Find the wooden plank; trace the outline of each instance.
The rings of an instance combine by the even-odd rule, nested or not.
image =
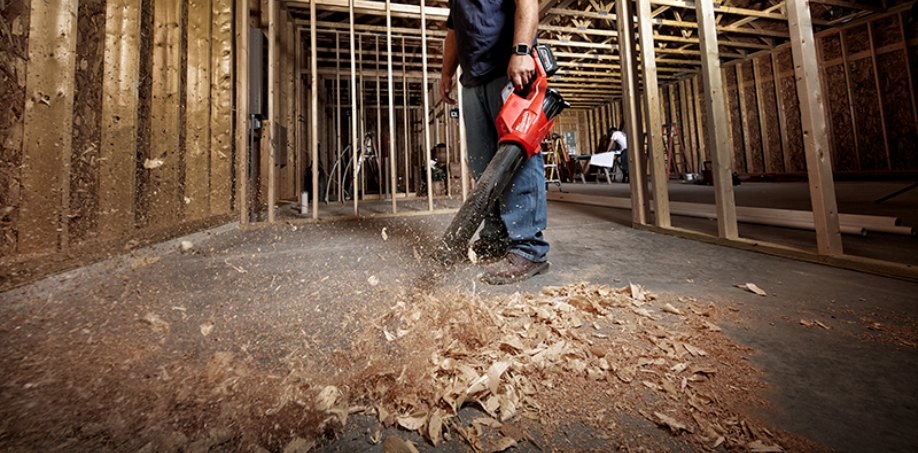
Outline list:
[[[886,153],[886,157],[888,169],[892,171],[892,162],[890,152],[889,136],[890,136],[888,121],[886,119],[884,97],[879,78],[877,58],[874,35],[873,22],[869,22],[868,27],[869,45],[876,89],[877,91],[877,98],[879,105],[879,111],[883,135],[883,141]]]
[[[826,130],[824,100],[820,83],[820,72],[816,52],[809,7],[807,0],[789,0],[787,11],[789,19],[788,24],[792,37],[791,41],[800,107],[811,199],[817,236],[817,249],[820,255],[839,255],[843,253],[830,156],[830,152]]]
[[[741,121],[744,132],[743,137],[743,142],[745,154],[745,173],[751,173],[754,167],[753,160],[752,144],[750,142],[751,137],[749,132],[752,125],[748,122],[748,116],[747,107],[743,90],[742,82],[744,78],[744,72],[742,68],[742,64],[735,65],[736,71],[737,87],[737,94],[739,102]]]
[[[404,161],[405,189],[406,196],[411,191],[410,156],[410,137],[409,114],[408,108],[409,88],[407,80],[407,70],[405,64],[406,57],[404,51],[402,54],[402,80],[403,104],[402,108],[403,118],[403,129]],[[401,38],[401,48],[405,50],[405,37]]]
[[[721,67],[721,76],[724,81],[724,91],[725,95],[724,104],[726,112],[725,120],[725,124],[727,128],[727,134],[731,158],[731,167],[731,171],[737,171],[735,167],[737,164],[732,158],[734,156],[736,145],[736,138],[733,129],[733,122],[732,113],[730,108],[729,97],[730,91],[734,91],[738,88],[734,87],[730,88],[726,82],[728,76],[725,68]]]
[[[646,194],[646,163],[643,151],[643,137],[640,127],[641,122],[639,109],[640,95],[635,52],[634,32],[630,21],[617,21],[616,25],[620,35],[625,38],[619,41],[622,68],[624,120],[627,139],[629,144],[629,167],[633,224],[646,224],[649,220],[649,207]],[[617,14],[622,17],[632,17],[632,3],[619,0],[616,4]]]
[[[393,214],[397,213],[397,168],[396,133],[396,128],[395,121],[396,117],[394,101],[395,95],[393,76],[393,65],[392,56],[393,52],[392,41],[392,27],[391,4],[390,0],[386,0],[386,23],[387,55],[387,81],[389,89],[388,102],[389,106],[388,119],[389,151],[390,184],[391,210]]]
[[[286,182],[282,196],[285,200],[298,200],[299,196],[298,188],[303,186],[302,180],[305,175],[298,171],[301,164],[301,148],[296,147],[298,132],[301,122],[296,113],[298,104],[303,100],[297,96],[296,79],[302,79],[295,56],[297,41],[295,28],[289,12],[286,12],[284,28],[285,32],[285,72],[283,72],[285,91],[285,116],[284,123],[287,135],[286,144],[286,169],[285,174]],[[307,110],[305,121],[309,121],[310,112]]]
[[[275,0],[268,0],[268,71],[267,77],[268,93],[267,124],[262,125],[267,133],[268,156],[267,163],[267,206],[269,223],[275,222],[276,191],[276,165],[277,135],[279,131],[277,124],[276,86],[278,53],[277,36],[277,23],[278,16]]]
[[[305,32],[296,28],[296,36],[294,41],[295,71],[296,76],[294,82],[294,102],[296,110],[294,114],[295,124],[295,160],[296,164],[295,175],[295,186],[296,200],[302,203],[301,194],[307,191],[318,197],[317,193],[310,188],[305,187],[305,152],[307,144],[307,131],[308,123],[299,120],[307,116],[307,108],[304,104],[305,98],[309,93],[304,84],[302,76],[299,71],[305,67],[307,58],[304,54],[303,36]],[[318,199],[314,204],[310,199],[306,201],[312,205],[312,211],[317,211],[318,205]],[[331,168],[328,162],[322,162],[322,168]],[[316,60],[308,58],[310,68]],[[310,73],[310,80],[314,77]],[[326,155],[331,154],[326,151]],[[314,44],[311,48],[315,48]]]
[[[701,76],[691,77],[692,91],[692,95],[694,103],[694,117],[696,126],[696,130],[698,155],[698,169],[699,173],[705,169],[704,164],[709,158],[707,151],[707,138],[704,132],[703,124],[704,118],[701,106],[701,100],[699,92],[702,83]]]
[[[310,27],[310,61],[311,75],[310,82],[311,86],[310,93],[311,133],[309,134],[310,140],[311,160],[312,164],[311,168],[312,186],[309,190],[312,192],[312,219],[318,219],[319,185],[319,164],[318,123],[317,119],[319,114],[318,105],[318,79],[317,68],[318,64],[317,57],[317,33],[315,25]],[[315,2],[310,2],[310,18],[316,18],[316,7]],[[300,39],[297,39],[297,52],[301,52],[302,43]],[[301,180],[300,174],[298,173],[297,178]],[[303,83],[298,81],[297,85],[299,86]]]
[[[714,184],[715,200],[718,217],[718,237],[723,238],[736,239],[738,235],[732,180],[729,136],[725,127],[729,124],[727,120],[726,103],[723,78],[721,73],[716,36],[713,1],[709,0],[697,0],[696,9],[699,25],[699,36],[703,53],[702,64],[702,78],[704,87],[708,129],[707,144],[712,159]]]
[[[209,209],[209,179],[211,98],[211,37],[212,9],[211,0],[189,0],[187,14],[188,18],[187,45],[186,105],[184,170],[184,211],[185,219],[196,220],[207,216]]]
[[[781,171],[786,171],[789,167],[788,163],[789,145],[789,141],[787,135],[787,122],[782,93],[780,85],[780,79],[778,75],[777,60],[777,53],[772,53],[771,58],[773,77],[775,84],[775,93],[777,104],[779,132],[780,133],[782,146],[781,153],[783,157],[784,167]]]
[[[233,113],[232,87],[234,82],[232,65],[233,61],[232,46],[233,0],[213,0],[212,48],[211,105],[210,192],[209,215],[218,215],[230,213],[232,197]],[[243,148],[237,148],[237,152],[242,152]]]
[[[694,122],[690,113],[688,97],[689,89],[686,87],[690,80],[686,78],[679,82],[678,86],[680,93],[680,106],[684,127],[681,131],[683,139],[688,145],[685,157],[690,164],[691,169],[695,172],[700,172],[697,160],[694,158],[695,154],[696,146],[694,130]]]
[[[73,101],[77,27],[77,3],[65,0],[31,1],[29,40],[29,57],[26,79],[26,95],[23,130],[23,144],[18,249],[18,254],[53,253],[59,249],[67,252],[69,231],[70,169],[73,121]]]
[[[654,40],[650,3],[646,1],[638,1],[637,6],[637,14],[641,53],[644,85],[645,89],[644,96],[648,121],[649,134],[647,142],[650,159],[654,213],[654,224],[660,227],[667,227],[671,225],[667,176],[666,151],[663,146],[662,127],[662,113],[660,109],[660,92],[656,72],[656,64],[653,44]],[[640,149],[640,144],[632,141],[629,147],[635,151]],[[631,180],[643,180],[642,173],[636,173]],[[670,100],[672,105],[673,94],[671,84],[669,92]]]
[[[110,0],[106,6],[106,29],[102,105],[102,135],[100,153],[99,232],[102,239],[123,237],[132,230],[134,221],[135,161],[137,153],[137,132],[138,110],[139,58],[140,28],[141,0]]]
[[[180,4],[170,0],[156,0],[154,6],[154,22],[151,121],[151,137],[149,161],[155,165],[161,162],[158,167],[149,169],[150,186],[146,195],[148,203],[148,220],[150,226],[162,226],[175,223],[179,207],[178,179],[179,155],[180,75],[182,42],[181,17],[182,9]]]
[[[248,178],[250,165],[254,163],[249,161],[249,135],[250,131],[249,118],[249,53],[248,49],[249,41],[249,25],[250,5],[248,0],[235,0],[236,6],[236,106],[235,114],[236,120],[235,140],[237,161],[236,159],[236,197],[237,209],[240,215],[240,224],[244,225],[249,223],[249,191],[253,189],[250,187]]]
[[[376,130],[374,142],[378,144],[379,148],[376,152],[378,165],[377,164],[379,187],[379,193],[382,195],[385,181],[383,173],[384,168],[381,149],[383,145],[382,140],[381,94],[380,73],[380,52],[381,54],[379,34],[375,38],[376,73],[375,78],[376,104]]]

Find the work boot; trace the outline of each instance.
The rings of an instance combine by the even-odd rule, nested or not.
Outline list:
[[[478,262],[492,262],[501,258],[507,253],[507,247],[480,239],[472,244],[470,248],[476,255]]]
[[[534,262],[515,253],[510,252],[505,255],[503,259],[487,267],[484,275],[481,279],[486,283],[493,285],[505,285],[524,281],[536,275],[548,272],[549,268],[549,262]]]

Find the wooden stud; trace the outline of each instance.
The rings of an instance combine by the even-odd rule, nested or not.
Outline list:
[[[623,89],[624,122],[629,148],[629,168],[631,189],[632,219],[632,224],[647,224],[649,217],[649,208],[646,197],[646,189],[647,185],[645,177],[646,172],[643,148],[643,137],[640,127],[641,120],[639,115],[640,93],[637,77],[637,70],[633,29],[630,21],[617,21],[618,34],[624,38],[620,40],[619,49],[621,57]],[[616,6],[617,14],[621,17],[632,17],[631,3],[626,1],[617,1]],[[609,105],[605,104],[604,109]]]
[[[832,107],[830,101],[824,104],[826,114],[825,115],[829,122],[827,129],[828,147],[830,154],[833,169],[837,169],[838,165],[839,151],[835,143],[836,140],[833,128],[831,127]],[[816,53],[818,60],[818,65],[820,72],[820,87],[823,93],[828,93],[826,82],[827,78],[825,70],[826,68],[824,61],[823,46],[822,40],[817,39],[816,44]],[[763,136],[763,147],[767,144]],[[755,59],[753,63],[755,66]],[[764,148],[763,153],[764,156]]]
[[[284,124],[286,128],[286,168],[284,172],[286,182],[283,186],[282,195],[284,199],[291,199],[298,200],[300,193],[297,189],[302,187],[302,179],[304,174],[297,171],[301,164],[300,159],[301,149],[296,148],[297,138],[297,131],[300,126],[300,119],[296,116],[297,106],[302,100],[297,97],[296,79],[301,79],[301,68],[297,66],[295,56],[296,34],[292,17],[288,11],[284,11],[284,29],[285,51],[283,59],[285,63],[283,75],[285,88],[284,103]],[[311,114],[307,109],[306,114],[308,122]],[[318,162],[312,161],[314,167]]]
[[[422,93],[423,97],[423,109],[424,151],[426,158],[424,165],[426,169],[428,194],[428,210],[433,212],[433,199],[432,170],[429,164],[431,159],[430,150],[429,111],[429,89],[427,65],[427,28],[426,9],[425,0],[422,0],[420,7],[421,17],[422,39],[421,43],[422,47],[423,63]]]
[[[351,140],[353,185],[351,195],[354,202],[354,216],[359,215],[358,208],[358,170],[357,166],[358,158],[358,149],[359,145],[358,140],[357,103],[356,59],[355,49],[354,8],[356,0],[349,0],[350,28],[351,86],[350,92],[351,104],[352,142]]]
[[[355,111],[354,115],[358,117],[359,135],[358,147],[361,153],[366,154],[365,148],[366,144],[367,127],[366,122],[366,103],[364,97],[365,86],[364,83],[364,76],[366,72],[363,69],[363,54],[362,50],[363,40],[362,36],[358,36],[358,40],[357,44],[358,52],[357,58],[360,71],[358,75],[358,89],[356,94],[359,110]],[[355,198],[359,198],[366,195],[366,180],[367,176],[366,172],[362,172],[358,165],[359,159],[354,161],[354,166],[358,171],[358,176],[362,173],[362,177],[357,178],[361,184],[357,185],[355,181]]]
[[[395,87],[393,80],[392,45],[392,31],[391,8],[390,0],[386,0],[386,26],[387,30],[386,34],[387,44],[387,81],[389,89],[388,100],[389,108],[388,117],[389,139],[389,157],[390,179],[391,213],[397,213],[397,161],[396,140],[395,136],[396,132],[395,119],[396,114],[394,105]]]
[[[77,2],[64,0],[31,1],[29,40],[29,57],[26,79],[26,97],[23,130],[22,181],[18,246],[18,254],[49,253],[56,252],[59,244],[63,252],[68,251],[69,232],[70,166],[72,149],[73,107],[74,80],[77,33]]]
[[[773,74],[773,78],[775,85],[775,94],[779,120],[778,122],[782,145],[781,153],[783,157],[784,167],[781,171],[786,171],[789,167],[788,163],[789,143],[786,131],[787,118],[785,113],[782,92],[780,88],[780,80],[777,65],[777,53],[772,53],[771,58]]]
[[[910,47],[907,44],[908,36],[904,24],[906,20],[906,16],[904,12],[900,12],[898,18],[900,29],[905,45],[904,49],[905,65],[911,98],[912,104],[913,117],[916,125],[918,125],[918,97],[916,91],[918,91],[918,87],[916,87],[915,78],[916,74],[912,72]]]
[[[721,67],[721,77],[724,82],[724,106],[726,114],[724,123],[727,127],[727,134],[731,159],[731,171],[737,171],[737,162],[733,161],[732,158],[735,151],[737,138],[734,133],[733,128],[733,119],[729,101],[729,89],[726,82],[728,76],[726,72],[727,68]]]
[[[155,168],[149,169],[150,185],[147,189],[148,211],[149,226],[162,226],[174,223],[179,209],[178,184],[179,147],[180,77],[182,39],[181,20],[182,6],[170,0],[156,0],[154,7],[154,31],[153,54],[151,119],[150,166],[159,165]]]
[[[268,110],[267,114],[268,124],[264,129],[267,133],[268,149],[267,171],[268,175],[267,193],[268,205],[268,223],[274,223],[275,217],[276,195],[275,191],[276,177],[275,171],[276,159],[277,135],[278,130],[277,125],[276,87],[277,65],[278,56],[276,23],[278,15],[276,5],[276,0],[268,0],[268,73],[267,77],[268,89]]]
[[[317,92],[318,88],[317,59],[317,37],[315,25],[310,27],[310,61],[311,75],[310,82],[311,86],[310,93],[311,132],[310,137],[312,185],[310,189],[312,193],[312,219],[318,219],[319,181],[319,160],[318,125],[317,118],[319,114]],[[315,2],[310,2],[310,19],[316,18],[316,7]],[[298,38],[297,43],[298,50],[301,46],[301,42]],[[302,179],[298,173],[298,179]],[[302,84],[299,81],[297,85]]]
[[[820,75],[810,14],[809,3],[805,0],[789,0],[787,10],[798,95],[800,100],[801,119],[807,163],[811,201],[817,236],[817,250],[820,255],[841,255],[843,251],[838,215],[827,134],[823,95],[819,81]]]
[[[752,61],[753,67],[753,75],[759,124],[760,132],[762,138],[763,156],[763,168],[766,173],[773,173],[775,170],[771,168],[771,163],[769,157],[775,152],[771,148],[769,140],[765,138],[766,130],[766,122],[762,90],[759,84],[761,77],[761,73],[760,66],[757,59],[753,57]]]
[[[134,221],[135,164],[137,147],[138,93],[136,88],[139,82],[139,58],[140,28],[141,0],[111,0],[106,5],[107,11],[102,102],[102,133],[100,153],[99,204],[99,229],[101,238],[121,238],[132,230]]]
[[[460,158],[461,183],[462,199],[463,203],[467,199],[469,190],[469,173],[468,166],[467,133],[464,118],[465,113],[462,92],[462,87],[459,81],[463,71],[460,67],[457,72],[456,85],[457,99],[460,116],[459,121]]]
[[[405,39],[403,36],[401,40],[402,56],[402,60],[403,110],[404,158],[405,192],[406,196],[411,192],[410,185],[411,180],[410,167],[410,130],[408,104],[409,96],[409,86],[407,80],[407,71],[405,63],[406,59],[405,52]]]
[[[729,137],[725,128],[730,123],[727,123],[726,99],[717,46],[713,3],[712,0],[697,0],[696,9],[702,53],[702,77],[705,95],[705,105],[707,113],[708,134],[706,138],[712,159],[713,169],[715,200],[717,212],[718,234],[719,238],[736,239],[738,235],[731,171],[731,153]]]
[[[645,109],[647,117],[648,130],[647,143],[651,169],[654,211],[654,225],[661,227],[670,227],[671,225],[667,176],[666,151],[663,146],[662,127],[662,113],[660,109],[660,91],[657,78],[654,48],[654,39],[650,3],[646,1],[638,1],[637,6],[637,13],[643,73]],[[630,141],[630,148],[634,150],[640,149],[639,142]],[[673,90],[670,84],[669,94],[671,107],[673,105]],[[642,173],[635,173],[633,180],[643,180]]]
[[[210,192],[209,215],[219,215],[228,214],[231,209],[233,151],[232,141],[233,133],[233,109],[232,88],[234,84],[232,42],[233,16],[233,0],[213,0],[212,50],[211,105]],[[236,151],[242,153],[242,147]]]
[[[379,185],[379,192],[382,197],[383,189],[385,180],[383,174],[384,168],[382,154],[381,150],[383,145],[381,132],[382,132],[381,86],[380,81],[380,44],[379,35],[377,35],[375,44],[376,68],[375,80],[376,102],[376,128],[375,141],[378,145],[379,149],[376,150],[378,164],[377,168]]]
[[[854,108],[854,99],[851,81],[850,82],[849,62],[847,55],[847,41],[844,32],[838,32],[840,43],[845,75],[845,79],[848,97],[849,111],[851,118],[853,141],[852,145],[854,149],[857,168],[860,171],[861,161],[859,154],[858,136],[859,130],[857,126],[857,121]]]
[[[884,106],[884,96],[881,88],[878,70],[877,55],[874,37],[873,22],[868,22],[868,29],[870,56],[872,65],[877,93],[877,98],[879,106],[879,112],[883,134],[883,141],[886,153],[886,157],[888,169],[892,171],[892,161],[890,151],[889,137],[890,133]]]
[[[249,224],[249,194],[250,190],[248,176],[250,164],[249,159],[249,63],[249,55],[248,51],[249,39],[249,25],[250,5],[248,0],[236,0],[236,108],[235,112],[236,122],[235,138],[237,159],[236,186],[237,209],[240,215],[240,224]]]
[[[750,142],[750,136],[749,131],[752,125],[748,122],[748,113],[742,84],[744,76],[744,72],[741,64],[735,65],[736,71],[736,79],[737,95],[740,109],[741,123],[744,131],[743,138],[743,142],[745,154],[745,173],[751,173],[754,166],[752,165],[753,157],[752,146]]]
[[[338,181],[338,200],[344,201],[343,195],[342,164],[341,165],[342,143],[341,106],[341,92],[340,59],[340,35],[336,31],[335,35],[336,45],[336,54],[335,83],[334,81],[336,102],[335,117],[336,141],[335,139],[336,159],[336,169],[335,180]]]
[[[304,104],[304,98],[309,94],[309,90],[305,89],[302,75],[300,71],[305,65],[304,60],[308,60],[303,54],[303,37],[304,31],[298,28],[295,33],[294,46],[294,72],[295,76],[293,94],[295,108],[294,117],[294,129],[295,143],[294,147],[295,159],[295,199],[301,203],[301,193],[310,189],[305,187],[305,157],[303,152],[307,142],[306,123],[300,119],[306,117],[308,112]],[[314,60],[308,59],[311,66]],[[311,199],[307,203],[312,204]],[[313,167],[317,163],[313,162]]]
[[[206,217],[209,211],[209,201],[210,119],[211,109],[210,103],[211,85],[211,44],[212,7],[210,0],[189,0],[188,5],[187,55],[186,104],[184,171],[184,212],[186,220],[194,220]]]
[[[682,125],[685,126],[681,128],[682,140],[686,142],[688,150],[685,155],[686,160],[694,171],[699,171],[697,160],[694,158],[696,147],[694,131],[694,123],[691,117],[688,98],[689,91],[686,86],[690,81],[687,79],[682,79],[678,84],[680,96],[680,109],[682,117]]]

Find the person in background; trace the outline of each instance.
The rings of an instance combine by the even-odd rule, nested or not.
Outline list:
[[[620,162],[623,175],[622,181],[625,182],[629,180],[629,175],[627,153],[627,141],[625,133],[621,129],[623,127],[612,127],[610,130],[610,141],[608,151],[614,151],[619,150],[621,151],[620,158]]]

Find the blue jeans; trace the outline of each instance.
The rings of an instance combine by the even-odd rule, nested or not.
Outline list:
[[[490,243],[504,245],[513,253],[535,262],[544,262],[550,245],[543,239],[542,231],[547,227],[547,210],[543,160],[540,154],[527,160],[516,174],[492,211],[486,214],[483,227],[479,234],[480,238]],[[467,134],[469,166],[473,177],[477,180],[483,173],[498,149],[499,138],[496,126],[496,120],[502,106],[501,91],[508,82],[507,76],[503,76],[486,84],[462,88],[462,97]]]

